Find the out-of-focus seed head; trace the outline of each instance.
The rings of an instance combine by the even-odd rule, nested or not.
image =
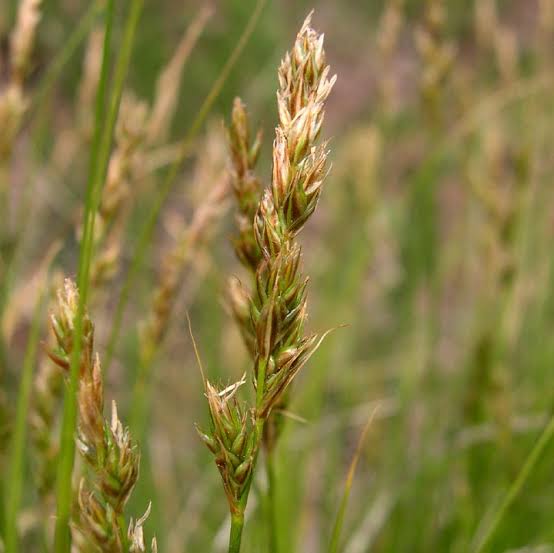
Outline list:
[[[22,0],[19,5],[16,25],[11,36],[11,60],[12,78],[17,84],[22,85],[30,69],[32,52],[34,44],[37,27],[41,17],[40,11],[42,0]]]
[[[0,160],[5,159],[9,156],[12,150],[14,141],[20,126],[22,120],[28,106],[28,101],[23,92],[23,89],[19,86],[12,84],[0,95],[0,127],[3,131],[0,135]]]
[[[231,181],[238,207],[237,224],[239,235],[234,241],[235,250],[240,261],[254,273],[261,258],[261,254],[253,236],[252,223],[260,197],[262,186],[261,182],[254,172],[260,152],[262,135],[260,130],[251,144],[248,115],[245,107],[240,99],[236,98],[234,102],[230,126],[228,130],[228,141],[231,154]]]

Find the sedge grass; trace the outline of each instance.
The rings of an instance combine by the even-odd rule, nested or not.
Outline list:
[[[490,523],[481,537],[477,536],[473,543],[477,544],[472,548],[473,553],[484,553],[490,549],[490,545],[506,515],[518,498],[537,465],[554,435],[554,415],[552,415],[536,443],[529,454],[517,477],[513,482],[506,493],[500,505],[494,514]]]

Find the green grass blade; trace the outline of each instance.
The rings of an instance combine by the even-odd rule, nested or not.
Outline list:
[[[44,305],[45,291],[42,290],[37,302],[27,343],[18,397],[14,433],[12,438],[10,466],[6,487],[6,512],[5,549],[6,553],[15,553],[19,551],[18,540],[17,521],[22,495],[25,461],[24,457],[28,414],[33,375],[33,369],[36,363],[37,351],[40,333],[42,314]]]
[[[345,483],[343,494],[335,520],[329,546],[329,553],[339,553],[340,539],[345,515],[349,500],[354,477],[357,465],[362,451],[362,447],[377,410],[376,407],[371,413],[367,422],[360,435],[355,452],[350,465]]]
[[[278,510],[276,494],[277,492],[277,479],[275,467],[274,451],[266,451],[266,467],[268,483],[267,500],[267,508],[268,512],[267,516],[268,522],[269,553],[277,553],[279,550],[279,537]]]
[[[110,54],[111,35],[113,25],[114,1],[110,0],[107,7],[107,19],[101,75],[96,110],[96,123],[85,206],[83,233],[79,261],[78,284],[80,295],[77,317],[75,323],[75,347],[72,355],[70,373],[70,385],[66,397],[62,427],[60,458],[57,483],[57,514],[55,540],[55,549],[57,553],[69,552],[70,542],[69,522],[72,492],[72,476],[75,448],[74,437],[77,415],[76,393],[78,385],[78,371],[79,367],[83,316],[88,297],[90,268],[94,242],[94,224],[109,161],[112,139],[135,36],[143,6],[143,0],[134,0],[130,8],[125,27],[122,44],[116,64],[113,86],[106,120],[103,125]]]
[[[94,189],[98,182],[101,145],[103,136],[111,46],[111,41],[115,4],[114,0],[109,0],[106,10],[106,25],[101,72],[96,102],[96,125],[91,150],[88,182],[84,210],[84,228],[79,257],[78,285],[80,292],[80,297],[77,316],[75,322],[75,346],[71,360],[69,386],[65,395],[60,441],[60,450],[56,486],[57,512],[54,542],[54,550],[58,553],[69,553],[71,545],[71,540],[69,523],[72,499],[72,478],[75,448],[74,435],[77,419],[77,402],[78,372],[81,350],[82,324],[88,289],[88,270],[92,253],[95,210],[94,199],[97,195]]]
[[[547,446],[554,435],[554,415],[552,415],[537,442],[531,451],[517,477],[510,487],[494,516],[488,528],[484,534],[479,540],[478,536],[473,542],[477,544],[473,549],[473,553],[483,553],[487,550],[501,523],[507,513],[517,499],[535,467],[542,456]]]
[[[119,336],[124,311],[130,296],[131,289],[143,263],[148,245],[150,241],[161,210],[173,186],[182,165],[188,156],[194,141],[213,105],[217,99],[228,77],[241,55],[257,24],[267,0],[258,0],[256,5],[239,40],[200,108],[196,116],[181,143],[179,154],[168,172],[147,216],[131,261],[131,265],[121,291],[114,315],[104,364],[105,370],[109,370]]]

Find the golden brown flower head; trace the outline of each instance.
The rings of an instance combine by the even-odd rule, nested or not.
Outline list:
[[[237,390],[245,383],[245,376],[240,381],[222,390],[217,389],[206,381],[206,392],[211,422],[211,432],[205,433],[197,428],[200,437],[214,455],[216,464],[222,477],[223,484],[230,508],[233,513],[238,511],[241,497],[247,488],[254,464],[256,441],[256,436],[254,422],[254,415],[251,409],[245,408],[236,398]]]

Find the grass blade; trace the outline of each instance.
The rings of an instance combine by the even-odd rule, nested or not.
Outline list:
[[[123,40],[115,68],[114,81],[107,117],[104,122],[105,105],[114,11],[114,0],[109,0],[107,8],[107,22],[100,82],[96,108],[96,125],[91,158],[84,217],[83,236],[81,243],[79,262],[78,285],[80,293],[77,317],[75,323],[75,346],[71,361],[69,390],[67,392],[63,415],[60,458],[57,482],[57,514],[55,540],[55,552],[62,553],[69,551],[71,542],[68,522],[70,514],[72,491],[72,477],[75,447],[74,436],[77,414],[76,396],[80,356],[83,314],[88,297],[90,266],[94,241],[94,224],[108,165],[112,139],[137,27],[144,4],[143,0],[134,0],[131,5],[124,32]]]
[[[483,553],[487,550],[490,543],[505,516],[520,494],[527,481],[531,475],[534,468],[540,459],[550,441],[554,435],[554,415],[552,415],[537,442],[531,451],[517,477],[511,485],[487,530],[481,538],[476,537],[474,541],[477,545],[473,549],[473,553]]]
[[[114,14],[114,0],[109,0],[106,10],[106,25],[101,72],[96,101],[96,123],[91,150],[87,188],[84,210],[84,230],[80,247],[78,281],[80,292],[78,311],[75,323],[75,346],[71,360],[69,386],[65,393],[60,440],[60,450],[56,486],[57,512],[54,543],[56,553],[69,553],[71,541],[69,523],[72,498],[72,478],[75,448],[74,437],[77,415],[77,403],[78,369],[81,352],[81,343],[84,307],[86,304],[88,273],[93,244],[91,231],[94,225],[95,211],[93,202],[95,196],[94,189],[97,179],[106,103],[111,43]]]
[[[14,433],[12,439],[10,465],[6,493],[6,512],[5,549],[6,553],[15,553],[19,550],[18,541],[17,521],[21,500],[25,462],[24,449],[25,451],[27,416],[29,409],[29,404],[32,385],[33,371],[36,361],[44,301],[46,295],[43,289],[38,298],[27,343],[18,397]]]
[[[331,537],[329,548],[329,553],[338,553],[341,533],[345,515],[356,469],[365,439],[379,407],[376,407],[371,413],[366,424],[363,429],[360,435],[355,452],[350,465],[345,483],[343,495],[339,507],[335,520]]]
[[[150,241],[161,210],[173,186],[182,164],[188,156],[194,141],[213,105],[217,99],[228,77],[241,55],[257,24],[267,0],[257,0],[257,3],[239,40],[200,108],[196,116],[181,143],[178,156],[172,165],[153,203],[139,237],[138,243],[132,257],[131,265],[121,291],[115,311],[106,353],[105,370],[109,370],[119,336],[124,311],[130,296],[131,289],[143,263],[148,245]]]

